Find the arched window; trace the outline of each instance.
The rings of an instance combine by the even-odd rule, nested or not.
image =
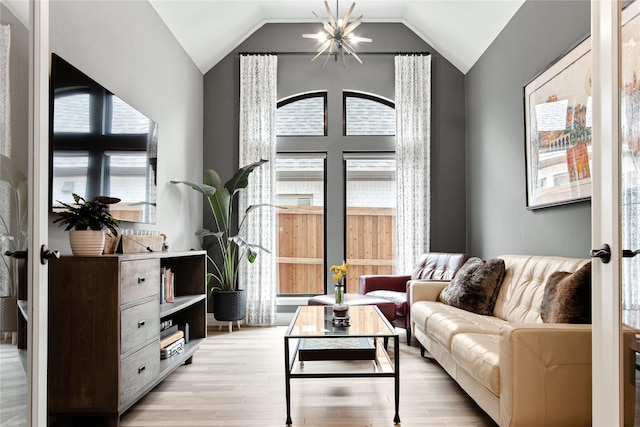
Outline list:
[[[350,292],[356,291],[360,274],[391,274],[393,270],[393,254],[395,206],[395,107],[393,102],[379,96],[351,91],[339,87],[324,92],[316,91],[292,96],[278,103],[276,179],[277,205],[288,207],[278,211],[278,295],[290,297],[324,294],[331,282],[327,274],[329,266],[343,259],[351,263],[346,289]],[[345,136],[345,121],[356,129],[346,135],[367,135],[359,138]],[[311,121],[323,124],[313,133],[306,131]],[[333,91],[331,105],[327,102],[329,91]],[[329,123],[327,117],[338,117],[337,121]],[[317,102],[314,107],[305,102]]]
[[[343,91],[344,136],[395,136],[395,104],[391,101],[375,95],[359,92]]]
[[[326,121],[327,113],[327,92],[311,92],[313,93],[298,94],[280,101],[277,104],[277,109],[276,128],[277,136],[327,136],[327,125]]]

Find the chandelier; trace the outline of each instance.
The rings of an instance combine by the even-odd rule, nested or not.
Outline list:
[[[338,19],[338,0],[336,0],[336,19],[333,15],[327,1],[323,1],[328,15],[328,21],[320,18],[314,11],[313,13],[320,21],[323,25],[323,31],[316,34],[302,34],[302,38],[309,38],[318,40],[321,44],[317,49],[317,54],[311,59],[313,61],[327,51],[327,57],[324,62],[322,68],[325,66],[330,56],[334,54],[336,62],[339,54],[343,64],[346,68],[344,52],[351,55],[362,65],[362,60],[358,57],[352,45],[361,42],[372,42],[372,39],[368,38],[355,36],[352,32],[362,23],[363,14],[359,17],[351,22],[349,20],[355,6],[355,1],[351,6],[344,19]]]

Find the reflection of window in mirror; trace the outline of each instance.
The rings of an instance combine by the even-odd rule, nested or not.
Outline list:
[[[132,221],[141,221],[144,217],[144,212],[147,208],[147,204],[139,204],[139,202],[148,199],[145,193],[147,172],[147,152],[105,152],[105,187],[109,194],[117,194],[121,201],[120,203],[110,206],[110,210],[113,215],[121,219]]]
[[[89,110],[90,94],[86,92],[72,92],[63,96],[57,96],[55,100],[53,129],[54,133],[64,132],[73,133],[90,133],[90,127]]]
[[[145,116],[113,94],[110,98],[111,100],[111,120],[107,122],[110,127],[107,131],[107,133],[116,134],[146,134],[149,132],[150,120]]]
[[[89,158],[87,151],[65,152],[58,151],[54,152],[53,161],[54,169],[53,167],[52,196],[54,202],[59,201],[65,203],[74,203],[72,193],[85,194],[87,185],[87,174]]]

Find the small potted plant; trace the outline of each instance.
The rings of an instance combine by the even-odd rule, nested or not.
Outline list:
[[[65,231],[70,231],[69,235],[70,239],[71,249],[74,255],[83,255],[88,256],[101,255],[104,249],[105,235],[103,229],[106,228],[116,235],[118,222],[108,211],[108,205],[120,202],[120,199],[106,196],[97,196],[88,201],[73,192],[74,204],[68,204],[58,201],[65,209],[55,213],[60,217],[52,221],[60,226],[66,225]]]

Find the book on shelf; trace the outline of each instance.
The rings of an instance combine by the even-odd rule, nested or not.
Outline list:
[[[166,359],[177,354],[180,354],[184,350],[185,342],[184,338],[180,338],[180,339],[166,347],[162,348],[160,353],[161,359]]]
[[[165,337],[160,340],[160,345],[161,349],[166,347],[172,344],[181,339],[183,339],[185,333],[181,330],[179,330]]]
[[[161,272],[160,295],[160,303],[173,303],[175,300],[175,274],[170,267],[162,267]]]
[[[173,320],[171,319],[165,319],[160,322],[160,330],[162,331],[167,329],[173,326]]]
[[[170,326],[164,329],[161,328],[160,333],[160,337],[161,339],[166,337],[174,333],[179,330],[179,325],[170,325]]]

